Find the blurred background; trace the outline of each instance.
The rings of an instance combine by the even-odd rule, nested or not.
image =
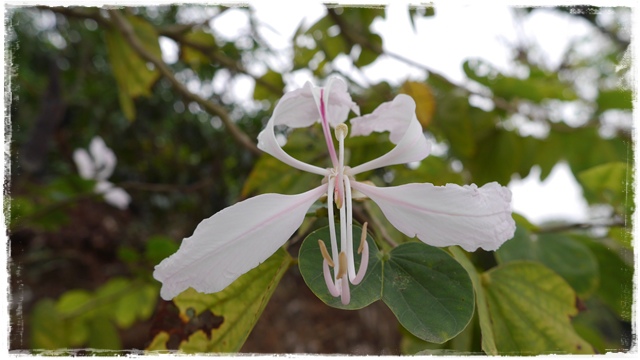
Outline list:
[[[159,331],[172,331],[173,347],[197,330],[215,328],[215,318],[181,319],[174,305],[158,298],[159,285],[151,276],[153,266],[172,253],[201,220],[244,198],[267,192],[295,194],[311,188],[309,178],[282,167],[255,147],[257,136],[283,93],[303,86],[307,80],[319,85],[330,75],[343,76],[364,115],[401,92],[411,95],[417,102],[417,116],[434,146],[433,154],[419,165],[390,167],[375,174],[385,184],[412,182],[483,184],[495,180],[512,189],[517,223],[536,233],[579,232],[600,266],[599,282],[577,299],[586,310],[573,321],[577,331],[599,351],[630,348],[633,258],[631,219],[634,210],[633,191],[631,9],[582,6],[538,8],[488,6],[420,7],[398,4],[381,7],[342,7],[303,3],[297,5],[233,7],[193,5],[151,6],[114,9],[83,7],[6,7],[5,42],[5,99],[10,119],[4,131],[11,150],[5,174],[5,213],[9,240],[10,310],[10,350],[77,348],[146,349]],[[378,303],[363,310],[347,312],[327,307],[310,292],[294,267],[284,277],[244,346],[242,352],[293,353],[409,354],[428,348],[401,332],[391,311]],[[301,157],[317,149],[297,138],[286,142]],[[625,283],[627,292],[614,291],[601,284]],[[353,144],[374,156],[371,144]],[[314,229],[312,225],[294,236],[300,238]],[[602,272],[604,263],[616,269]]]

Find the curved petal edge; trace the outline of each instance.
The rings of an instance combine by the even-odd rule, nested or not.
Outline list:
[[[221,291],[243,274],[262,263],[287,241],[303,222],[306,212],[316,200],[326,192],[327,184],[319,187],[298,195],[265,194],[254,197],[231,206],[202,221],[197,227],[193,235],[184,239],[178,251],[157,265],[153,274],[154,278],[162,282],[161,297],[168,301],[190,287],[200,292],[211,293]]]
[[[376,203],[393,226],[409,237],[416,237],[429,245],[441,247],[457,245],[468,251],[475,251],[478,247],[490,251],[498,249],[504,242],[513,237],[515,230],[515,222],[512,217],[511,204],[511,191],[495,182],[486,184],[479,188],[475,184],[462,186],[451,184],[436,186],[428,183],[420,184],[410,184],[393,187],[380,188],[352,181],[352,187],[366,195]]]

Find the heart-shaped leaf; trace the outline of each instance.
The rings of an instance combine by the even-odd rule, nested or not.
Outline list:
[[[401,324],[414,335],[423,340],[439,343],[443,343],[460,333],[469,323],[474,311],[474,294],[471,281],[465,269],[445,251],[419,242],[414,242],[402,244],[386,254],[379,251],[371,237],[366,237],[370,248],[368,272],[360,285],[351,285],[351,303],[343,305],[339,297],[333,297],[329,292],[323,276],[322,264],[323,260],[317,240],[322,240],[330,251],[329,228],[325,227],[316,231],[308,236],[301,246],[299,256],[299,265],[302,276],[309,287],[323,302],[332,307],[351,310],[363,308],[377,300],[383,300],[394,313]],[[354,225],[353,234],[354,239],[360,238],[362,229]],[[356,256],[356,269],[360,261]],[[354,249],[358,244],[354,241]]]
[[[395,314],[401,324],[414,335],[429,342],[442,343],[456,336],[467,326],[473,314],[475,300],[471,280],[463,267],[443,250],[421,243],[413,242],[403,244],[393,249],[390,253],[389,259],[384,264],[383,300]]]
[[[372,238],[368,234],[366,240],[369,246],[369,262],[366,276],[358,286],[351,286],[351,300],[349,304],[342,305],[340,297],[333,297],[329,292],[324,279],[322,266],[323,262],[323,258],[319,247],[318,240],[322,240],[331,254],[330,236],[329,227],[324,227],[308,235],[301,246],[299,253],[299,268],[305,282],[318,298],[328,305],[336,308],[353,310],[363,308],[381,298],[382,284],[382,276],[380,254]],[[357,249],[361,235],[362,228],[358,226],[353,226],[354,254]],[[355,255],[355,264],[357,270],[360,264],[360,257]]]

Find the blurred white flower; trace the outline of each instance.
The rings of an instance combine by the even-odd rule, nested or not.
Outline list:
[[[113,206],[123,210],[127,208],[131,200],[129,194],[121,188],[117,188],[107,180],[112,174],[116,164],[116,157],[112,150],[108,148],[101,137],[97,136],[92,139],[89,148],[89,153],[84,149],[76,149],[73,154],[73,158],[75,162],[81,177],[88,180],[93,180],[97,181],[94,191],[99,194],[102,194],[106,202]]]

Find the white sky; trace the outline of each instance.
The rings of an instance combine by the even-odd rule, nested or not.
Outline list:
[[[514,73],[518,70],[510,67],[510,44],[534,44],[539,50],[538,56],[550,67],[556,66],[569,43],[589,33],[589,25],[570,16],[550,11],[539,11],[522,19],[515,19],[513,11],[509,7],[496,5],[468,6],[441,6],[436,8],[436,16],[416,19],[416,32],[411,27],[406,3],[394,2],[388,6],[385,19],[377,19],[373,25],[373,30],[382,36],[385,49],[420,63],[441,73],[457,83],[463,84],[467,81],[461,65],[468,58],[479,58],[487,60],[502,71]],[[538,179],[540,169],[534,168],[530,176],[523,180],[514,179],[509,186],[513,193],[513,209],[538,225],[547,220],[586,221],[588,217],[587,205],[581,194],[581,190],[566,164],[559,164],[542,184]],[[292,2],[286,9],[286,16],[282,16],[282,8],[264,3],[254,3],[255,16],[265,25],[261,34],[274,48],[287,52],[293,34],[303,19],[306,25],[312,24],[326,14],[322,5],[296,5]],[[391,58],[382,58],[364,69],[363,74],[370,83],[385,80],[393,84],[399,84],[408,78],[421,78],[425,72],[407,66]],[[222,16],[214,22],[216,30],[233,38],[237,35],[245,21],[241,12],[232,10]],[[303,85],[310,75],[303,71],[292,77],[285,78],[289,90]],[[351,66],[347,58],[336,62],[341,71],[349,71]],[[241,82],[236,85],[236,91],[246,94],[247,84]],[[287,56],[283,56],[281,62],[275,61],[276,66],[286,62]]]

